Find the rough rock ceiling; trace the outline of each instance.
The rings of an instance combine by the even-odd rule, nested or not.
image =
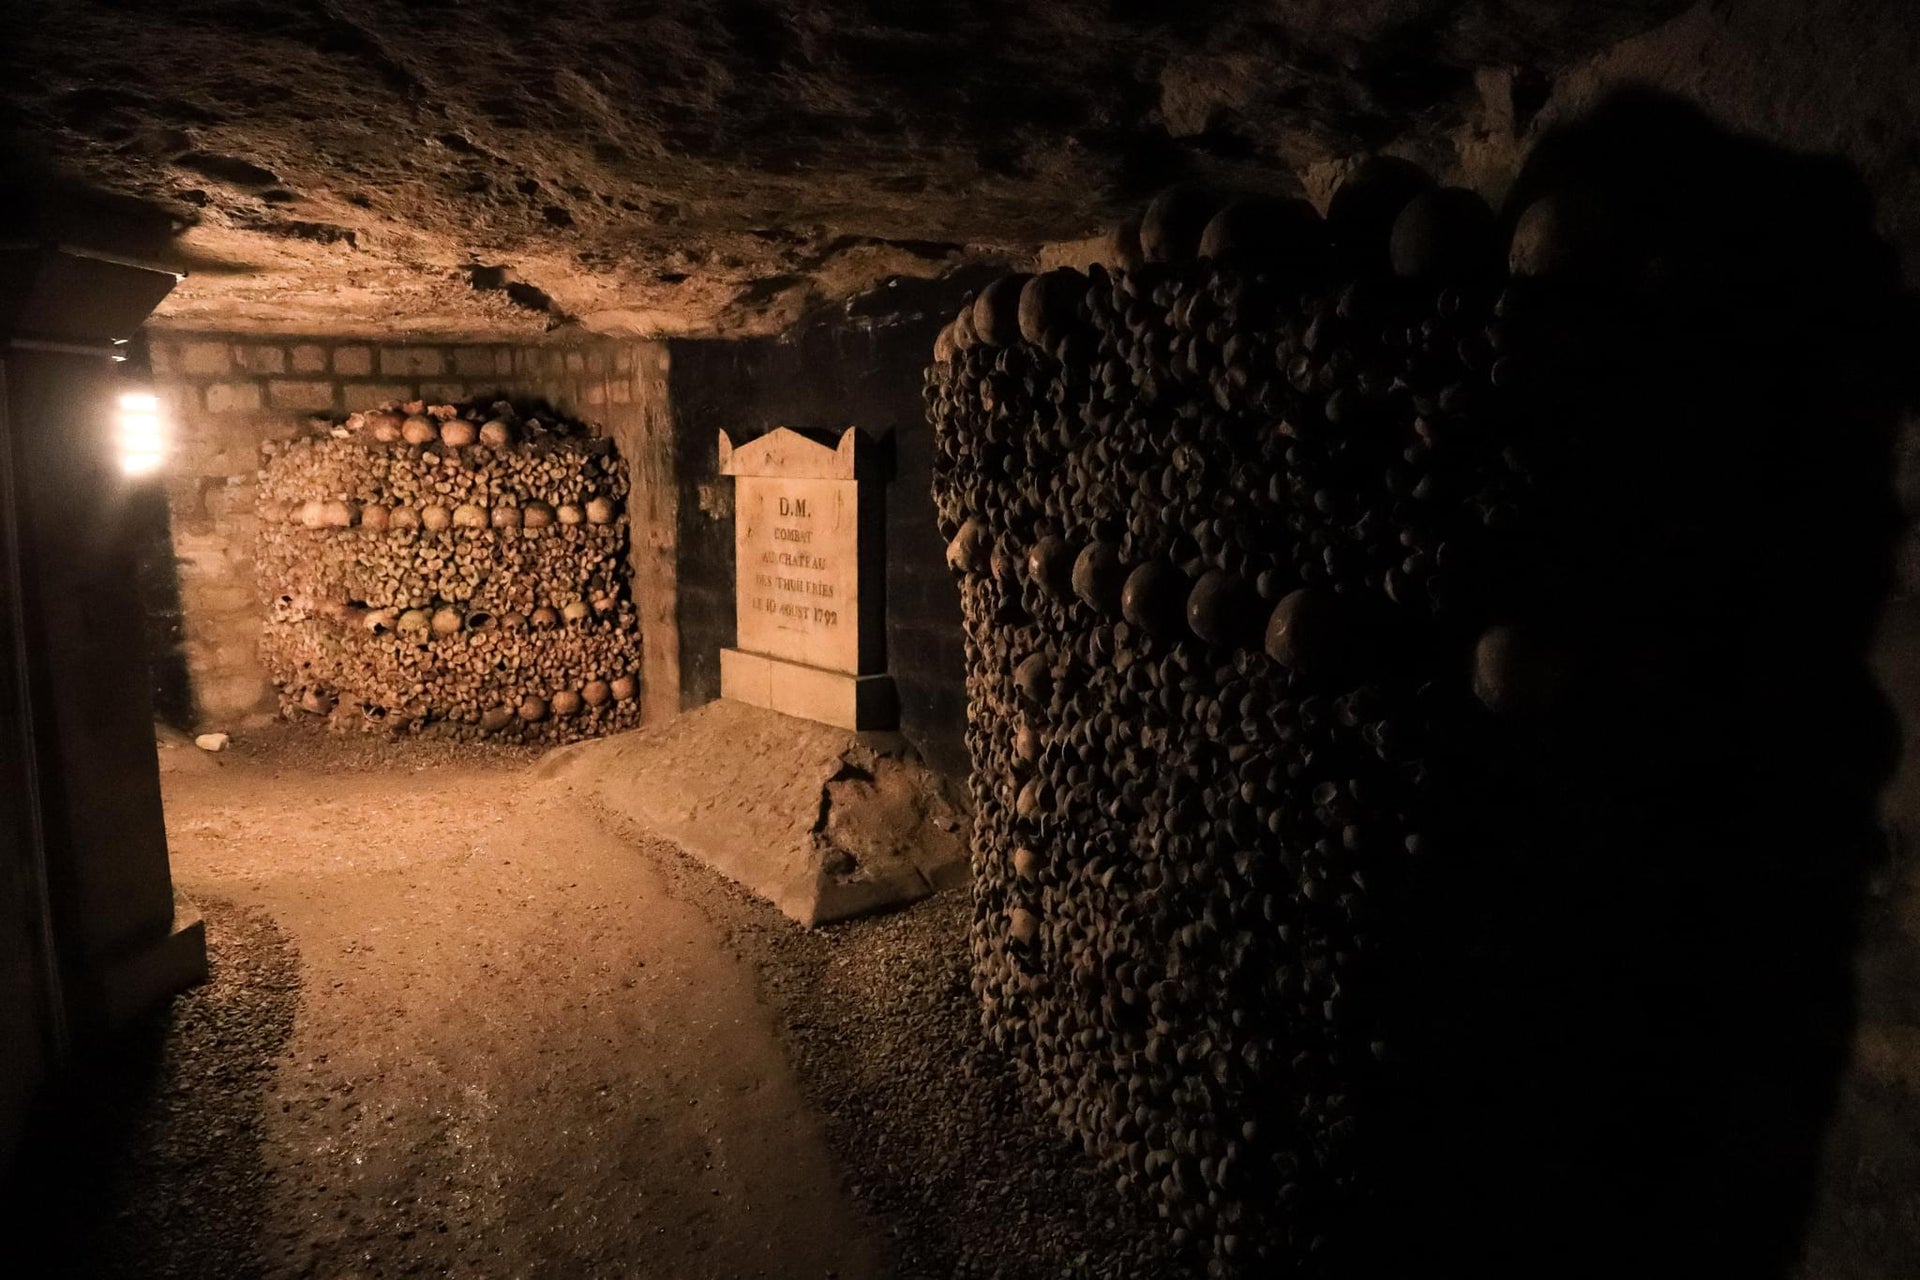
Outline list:
[[[0,93],[20,187],[46,194],[56,178],[167,215],[164,251],[192,273],[160,313],[173,324],[309,332],[535,333],[569,323],[626,334],[764,332],[889,275],[933,275],[964,259],[1025,254],[1044,241],[1087,235],[1173,177],[1284,187],[1289,169],[1451,123],[1482,67],[1517,69],[1520,86],[1678,9],[1672,0],[1380,0],[961,2],[957,0],[538,0],[43,0],[0,7]],[[65,229],[83,225],[76,200],[41,201]]]

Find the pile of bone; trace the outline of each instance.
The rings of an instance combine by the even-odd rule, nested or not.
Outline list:
[[[1551,691],[1552,669],[1502,619],[1502,604],[1531,571],[1538,462],[1518,424],[1536,357],[1509,331],[1526,286],[1510,278],[1494,214],[1470,192],[1437,187],[1407,166],[1360,165],[1323,216],[1305,201],[1217,201],[1170,191],[1113,239],[1112,266],[1006,277],[988,286],[939,334],[925,392],[936,441],[934,496],[966,622],[975,849],[974,979],[987,1036],[1015,1059],[1028,1091],[1122,1183],[1151,1198],[1180,1239],[1220,1274],[1337,1271],[1340,1230],[1370,1192],[1359,1153],[1397,1052],[1391,981],[1412,958],[1396,952],[1391,916],[1447,828],[1446,743],[1488,708],[1519,712]]]
[[[629,590],[625,466],[608,441],[562,420],[520,416],[506,401],[468,406],[410,404],[355,415],[286,444],[268,444],[258,491],[257,567],[267,615],[261,647],[286,715],[325,717],[333,727],[417,731],[429,728],[463,737],[512,732],[563,742],[637,724],[638,625]]]

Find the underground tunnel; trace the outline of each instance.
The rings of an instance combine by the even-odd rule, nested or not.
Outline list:
[[[1920,1273],[1920,793],[1908,743],[1920,716],[1918,10],[1875,0],[1202,4],[327,3],[75,0],[0,14],[0,696],[6,839],[0,897],[0,1167],[9,1276],[118,1277],[1622,1277],[1886,1280]]]

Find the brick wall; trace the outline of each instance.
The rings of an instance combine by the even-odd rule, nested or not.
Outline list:
[[[672,572],[675,491],[665,397],[666,353],[658,344],[603,340],[574,345],[450,344],[251,337],[156,330],[147,343],[155,385],[171,415],[174,437],[168,484],[173,556],[177,581],[178,653],[160,665],[184,672],[190,687],[173,700],[190,701],[197,724],[211,729],[272,713],[272,691],[256,654],[261,612],[254,576],[254,482],[262,442],[292,437],[310,415],[369,408],[389,400],[461,401],[478,395],[542,399],[616,439],[632,468],[634,492],[629,511],[645,660],[642,673],[649,716],[678,709],[678,679]]]

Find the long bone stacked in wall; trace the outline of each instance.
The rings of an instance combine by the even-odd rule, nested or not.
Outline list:
[[[550,416],[521,418],[506,401],[463,406],[406,404],[359,414],[283,445],[270,445],[259,489],[259,579],[267,612],[261,649],[286,715],[325,717],[334,727],[392,731],[432,728],[464,737],[510,732],[560,742],[634,726],[638,720],[639,632],[627,590],[626,469],[610,442]]]
[[[1523,705],[1547,680],[1525,635],[1499,625],[1501,596],[1528,554],[1534,478],[1509,422],[1523,363],[1506,331],[1519,294],[1501,270],[1496,219],[1474,196],[1380,165],[1350,179],[1324,219],[1305,201],[1213,201],[1171,191],[1114,240],[1119,267],[1007,277],[989,286],[939,334],[925,394],[936,433],[935,502],[964,605],[975,803],[975,982],[988,1038],[1013,1056],[1032,1096],[1221,1274],[1337,1271],[1336,1239],[1367,1200],[1368,1104],[1397,1055],[1391,923],[1445,826],[1439,771],[1452,725]]]

